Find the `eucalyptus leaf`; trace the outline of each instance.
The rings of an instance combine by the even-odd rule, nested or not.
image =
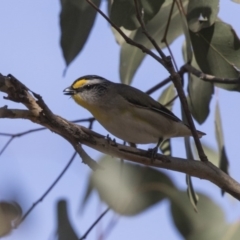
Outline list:
[[[195,57],[198,64],[202,72],[221,78],[239,78],[239,73],[235,67],[240,68],[240,41],[235,32],[230,25],[223,22],[216,22],[212,26],[204,29],[197,33],[190,32],[191,39]],[[240,84],[227,84],[215,83],[216,86],[229,90],[240,91]]]
[[[59,200],[57,204],[57,234],[58,240],[77,240],[79,239],[70,223],[67,210],[67,202],[64,200]]]
[[[190,73],[188,73],[188,91],[189,95],[187,99],[190,110],[195,120],[200,124],[201,124],[206,120],[208,116],[210,111],[209,107],[212,96],[214,89],[213,84],[208,82],[206,82],[201,79]],[[186,43],[185,41],[182,48],[182,52],[184,60],[190,64],[195,68],[199,70],[201,70],[200,69],[196,62],[194,54],[191,55],[192,60],[189,62],[187,61],[189,56]]]
[[[163,155],[164,154],[166,156],[171,156],[172,154],[171,139],[164,139],[161,143],[159,147]]]
[[[219,0],[210,0],[212,1],[206,0],[190,0],[188,6],[187,14],[187,18],[189,29],[193,32],[197,32],[201,30],[202,28],[206,28],[213,25],[216,21],[219,10]]]
[[[126,163],[121,164],[120,162],[113,159],[106,155],[99,163],[103,168],[99,170],[92,173],[90,178],[89,183],[98,193],[101,199],[113,210],[118,213],[122,215],[135,215],[143,211],[166,198],[168,196],[163,192],[148,188],[143,186],[151,186],[151,184],[163,184],[166,191],[171,188],[171,191],[177,191],[174,186],[171,180],[164,174],[154,169]]]
[[[122,83],[130,85],[132,81],[132,79],[136,71],[141,64],[146,54],[137,48],[132,46],[127,43],[123,43],[120,54],[120,64],[119,68],[120,74],[120,78]]]
[[[135,73],[142,62],[146,54],[134,46],[130,46],[126,43],[124,43],[121,48],[120,59],[120,77],[122,83],[130,84]],[[146,28],[151,37],[155,40],[159,47],[162,48],[166,47],[165,43],[162,42],[166,29],[167,23],[172,5],[172,1],[166,0],[155,17],[147,24],[146,23]],[[166,39],[169,45],[179,36],[183,33],[181,19],[178,8],[175,3],[173,10],[169,27],[167,32]],[[153,49],[153,46],[147,37],[143,33],[140,28],[135,31],[131,33],[130,37],[136,42],[144,46],[149,49]],[[186,8],[188,2],[187,0],[183,0],[183,6]]]
[[[164,89],[158,100],[159,102],[171,111],[173,106],[174,101],[173,101],[176,95],[176,93],[175,88],[173,84],[171,84],[166,88]]]
[[[209,107],[213,92],[214,92],[214,88],[212,83],[203,81],[194,75],[190,73],[188,75],[188,89],[189,97],[188,101],[190,108],[190,110],[195,120],[200,124],[204,123],[208,116],[210,112],[210,108]],[[193,55],[191,63],[192,66],[199,70],[200,70],[199,66],[198,66],[194,55]]]
[[[197,206],[198,200],[199,198],[194,189],[191,177],[190,175],[186,174],[187,191],[189,199],[195,211],[197,212]],[[190,141],[190,137],[184,137],[184,141],[186,153],[187,159],[194,159],[191,147]],[[187,124],[187,121],[185,113],[183,107],[181,107],[182,119],[185,124]]]
[[[188,196],[191,203],[195,211],[198,212],[197,208],[197,204],[199,200],[199,197],[195,191],[193,185],[191,176],[187,174],[186,176],[187,190]]]
[[[201,143],[205,154],[206,154],[210,162],[214,164],[215,166],[219,167],[220,164],[219,159],[220,161],[219,157],[220,155],[218,151],[208,144],[202,141]],[[193,150],[194,159],[198,159],[199,161],[199,158],[196,147],[194,143],[194,142],[191,141],[191,145]]]
[[[134,1],[124,0],[114,0],[111,6],[110,14],[110,18],[118,27],[122,27],[122,26],[127,29],[132,30],[137,29],[140,25],[140,24],[136,16],[136,9]],[[153,18],[157,13],[161,7],[165,0],[138,0],[141,15],[142,13],[142,19],[145,24]]]
[[[171,84],[166,88],[164,89],[158,100],[158,101],[168,109],[171,111],[174,103],[174,99],[176,95],[176,93],[175,88],[173,84]],[[167,156],[171,156],[172,152],[171,142],[170,139],[166,139],[164,140],[163,140],[159,147],[162,153]]]
[[[226,174],[230,174],[228,172],[229,165],[229,162],[225,149],[224,139],[223,134],[223,130],[222,126],[221,119],[220,111],[218,102],[217,101],[215,112],[215,132],[218,145],[219,155],[220,156],[219,161],[219,165],[220,169],[224,171]]]
[[[72,62],[74,58],[78,55],[83,48],[87,40],[91,30],[96,16],[96,12],[86,1],[72,0],[61,0],[60,27],[61,25],[61,46],[65,61],[67,66]],[[99,8],[100,0],[92,0],[95,5]]]
[[[214,239],[212,240],[222,239],[222,237],[229,230],[229,226],[226,222],[224,214],[221,208],[209,198],[202,194],[197,193],[201,199],[198,204],[198,213],[195,212],[185,203],[188,202],[187,197],[185,193],[178,193],[175,198],[172,197],[171,203],[171,207],[172,217],[177,228],[185,240],[199,240]]]

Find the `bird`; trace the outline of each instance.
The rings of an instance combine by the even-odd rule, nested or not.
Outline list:
[[[175,137],[184,137],[193,135],[188,125],[184,124],[178,117],[165,107],[145,93],[138,89],[126,84],[112,82],[100,76],[94,75],[86,75],[75,80],[70,87],[68,87],[63,90],[64,94],[72,97],[77,104],[87,109],[106,130],[115,136],[131,144],[142,144],[157,143],[155,147],[151,149],[152,156],[154,157],[158,150],[160,144],[163,140]],[[200,131],[197,132],[199,138],[206,134]]]

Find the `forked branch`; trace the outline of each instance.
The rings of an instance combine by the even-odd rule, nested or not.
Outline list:
[[[14,77],[12,76],[7,77],[0,75],[0,91],[5,92],[7,95],[6,99],[24,104],[28,108],[29,114],[25,115],[28,120],[43,126],[67,140],[75,149],[86,164],[94,170],[99,169],[100,171],[104,170],[92,159],[87,154],[82,147],[83,144],[101,152],[115,157],[125,159],[133,162],[176,171],[188,174],[192,176],[211,181],[213,183],[239,200],[240,200],[240,184],[209,162],[192,161],[194,159],[185,159],[173,157],[167,157],[157,153],[156,159],[152,161],[147,151],[119,144],[89,129],[79,125],[77,125],[61,117],[54,114],[48,107],[39,95],[31,91]],[[8,111],[1,111],[0,118],[9,118],[9,110],[13,114],[17,114],[9,108]],[[15,115],[15,118],[21,118],[21,115]]]

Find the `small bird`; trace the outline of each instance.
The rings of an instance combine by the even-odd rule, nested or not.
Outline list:
[[[95,75],[86,75],[75,80],[72,85],[63,91],[65,95],[71,95],[75,102],[90,111],[100,124],[113,135],[129,143],[140,144],[157,143],[156,147],[152,149],[153,157],[157,152],[158,148],[162,140],[174,137],[192,136],[190,128],[169,110],[145,93],[135,88],[128,85],[112,82],[102,77]],[[197,131],[199,138],[206,134],[202,132]]]

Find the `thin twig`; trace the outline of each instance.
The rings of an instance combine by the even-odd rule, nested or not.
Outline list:
[[[99,9],[91,0],[86,0],[101,16],[109,23],[113,26],[124,39],[127,43],[136,47],[137,47],[152,57],[164,66],[165,66],[165,62],[153,52],[141,44],[138,43],[134,41],[130,38],[117,26]]]
[[[175,96],[171,99],[165,104],[163,105],[166,107],[167,107],[173,103],[178,97],[178,95]]]
[[[74,152],[73,156],[71,158],[67,164],[56,179],[45,192],[37,201],[33,203],[33,204],[29,209],[23,216],[21,219],[19,224],[23,222],[26,218],[39,203],[44,200],[44,199],[53,188],[58,182],[62,177],[67,170],[68,169],[75,158],[77,154],[77,152]]]
[[[6,143],[3,147],[1,151],[0,152],[0,157],[1,155],[6,149],[12,141],[14,138],[15,137],[11,137]]]
[[[86,232],[79,240],[82,240],[86,238],[87,236],[91,231],[97,224],[107,213],[110,209],[109,206],[94,222]]]
[[[162,42],[164,42],[169,52],[174,64],[176,71],[178,71],[178,69],[177,64],[172,52],[170,47],[167,41],[167,34],[169,29],[170,23],[172,16],[175,3],[175,0],[173,0],[171,7],[170,12],[168,16],[168,19],[166,27],[163,38],[161,41]]]
[[[6,150],[9,145],[15,138],[24,136],[25,135],[35,132],[45,130],[47,130],[47,128],[43,127],[40,128],[32,129],[22,132],[14,134],[8,133],[0,133],[0,136],[7,136],[11,138],[7,141],[7,142],[3,147],[0,152],[0,156]],[[95,121],[95,118],[91,117],[89,118],[81,119],[72,121],[70,121],[74,123],[85,122],[89,121],[89,129],[92,129],[93,122]]]
[[[166,42],[166,39],[168,31],[170,25],[170,21],[172,16],[173,11],[175,2],[175,0],[173,0],[172,4],[168,18],[167,23],[163,37],[161,41],[162,42]]]
[[[167,84],[172,81],[171,78],[172,77],[169,77],[165,79],[156,85],[151,88],[144,93],[146,93],[150,95],[151,94]]]
[[[145,25],[141,16],[141,12],[138,0],[134,0],[136,12],[136,15],[139,23],[140,23],[142,30],[142,31],[146,36],[155,48],[163,60],[165,61],[166,57],[166,56],[162,50],[161,50],[156,42],[151,36],[146,29]]]
[[[180,68],[184,71],[192,74],[204,81],[214,83],[234,84],[239,84],[240,82],[240,77],[233,79],[223,78],[219,78],[215,76],[207,74],[206,74],[195,68],[191,65],[190,64],[186,64],[184,65]]]

